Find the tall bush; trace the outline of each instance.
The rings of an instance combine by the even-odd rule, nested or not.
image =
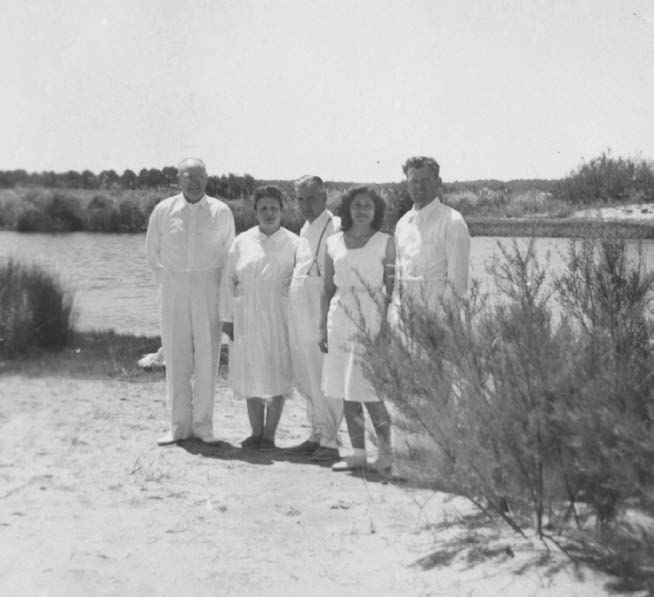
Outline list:
[[[74,328],[73,296],[62,285],[57,277],[36,265],[29,265],[10,259],[0,264],[0,358],[13,358],[26,353],[30,348],[59,349],[66,345],[70,338]]]
[[[602,155],[582,164],[567,177],[561,180],[555,188],[555,196],[565,201],[584,204],[613,201],[654,202],[654,165],[644,160],[619,158],[614,157],[608,152],[604,152]]]
[[[437,317],[404,298],[401,330],[388,330],[375,340],[366,339],[368,375],[381,398],[389,401],[396,412],[395,423],[407,442],[405,467],[416,478],[434,480],[467,497],[483,509],[496,511],[515,531],[522,533],[533,524],[539,537],[557,544],[582,537],[576,547],[587,545],[588,538],[600,543],[615,561],[629,562],[631,573],[648,576],[646,562],[654,556],[654,532],[645,528],[634,533],[622,514],[629,507],[654,517],[654,330],[652,306],[654,275],[642,260],[632,256],[625,240],[597,227],[580,243],[571,242],[564,272],[547,279],[547,264],[536,260],[533,240],[527,245],[500,246],[500,257],[488,265],[494,281],[494,291],[483,295],[475,283],[469,296]],[[618,544],[630,549],[622,554]],[[596,527],[584,524],[594,519]]]

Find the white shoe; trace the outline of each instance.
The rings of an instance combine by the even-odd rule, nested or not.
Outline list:
[[[207,445],[218,445],[224,443],[223,440],[217,438],[213,435],[208,435],[197,438],[201,441],[201,442]]]
[[[365,455],[352,455],[346,457],[332,465],[332,471],[339,472],[358,470],[366,468],[367,464],[367,460]]]
[[[180,439],[176,439],[171,433],[167,433],[167,434],[157,440],[157,444],[160,446],[166,446],[170,445],[177,444]]]
[[[390,475],[392,467],[394,460],[392,454],[387,454],[381,453],[374,462],[369,465],[369,469],[377,472],[382,475]]]

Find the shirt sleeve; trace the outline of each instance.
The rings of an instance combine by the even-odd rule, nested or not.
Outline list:
[[[236,272],[235,271],[238,258],[238,244],[234,239],[229,250],[225,267],[221,278],[219,294],[219,321],[224,322],[233,322],[233,300],[237,282]]]
[[[446,245],[448,269],[448,286],[444,295],[444,299],[449,302],[453,301],[456,295],[462,296],[466,293],[468,285],[469,267],[469,257],[471,241],[466,223],[463,219],[457,219],[451,225],[447,235]]]
[[[146,260],[153,274],[154,279],[157,284],[161,284],[162,280],[163,268],[161,261],[161,237],[160,214],[160,210],[154,209],[150,216],[146,234],[145,249]]]

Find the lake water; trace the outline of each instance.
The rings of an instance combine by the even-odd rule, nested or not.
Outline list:
[[[55,235],[51,234],[24,234],[0,231],[0,259],[10,255],[29,262],[35,262],[59,274],[62,279],[75,292],[79,329],[113,329],[119,332],[158,336],[157,292],[144,256],[145,234],[128,235],[76,233]],[[488,288],[489,278],[485,271],[486,262],[499,252],[497,241],[507,246],[512,242],[509,238],[474,237],[472,241],[471,258],[472,276],[477,278]],[[552,271],[560,271],[568,243],[566,239],[543,238],[537,241],[538,256],[543,258],[549,253],[549,266]],[[648,268],[654,269],[654,240],[643,241],[644,255]]]

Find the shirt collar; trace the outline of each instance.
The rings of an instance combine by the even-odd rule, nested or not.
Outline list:
[[[414,217],[425,218],[432,214],[432,213],[438,209],[441,203],[438,197],[435,197],[430,203],[423,207],[418,210],[414,204],[412,209]]]
[[[308,232],[313,229],[320,229],[321,231],[329,219],[333,218],[333,214],[329,210],[325,209],[320,215],[311,222],[306,221],[303,227],[304,231]]]
[[[192,204],[186,200],[183,193],[180,193],[177,198],[174,209],[175,211],[183,209],[187,207],[191,208],[204,209],[208,209],[209,206],[208,201],[206,194],[197,202],[194,204]]]
[[[275,240],[280,237],[283,229],[282,225],[275,233],[273,233],[270,237],[261,231],[258,224],[255,226],[256,234],[257,238],[262,241],[266,241]]]

